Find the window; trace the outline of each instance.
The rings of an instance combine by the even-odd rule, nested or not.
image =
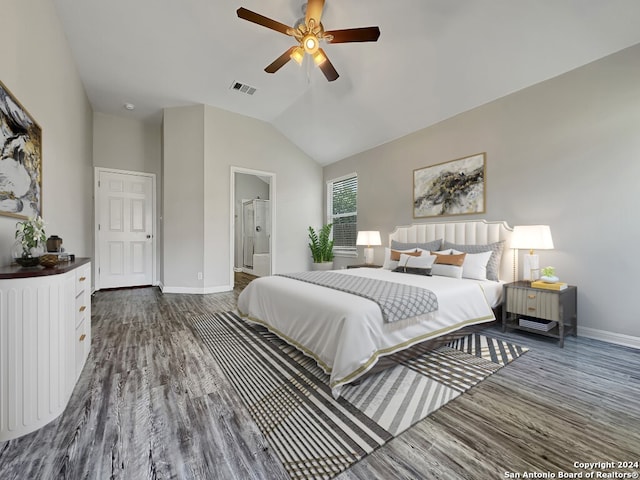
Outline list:
[[[352,174],[327,182],[327,222],[333,224],[334,253],[337,255],[355,255],[357,252],[356,248],[357,228],[357,189],[358,185],[357,174]]]

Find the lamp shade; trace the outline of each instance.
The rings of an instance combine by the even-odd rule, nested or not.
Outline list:
[[[550,227],[546,225],[525,225],[521,226],[515,226],[514,229],[511,241],[511,248],[517,249],[540,250],[553,249],[554,247],[550,230]]]
[[[358,231],[356,245],[374,246],[378,246],[382,244],[381,241],[380,231]]]

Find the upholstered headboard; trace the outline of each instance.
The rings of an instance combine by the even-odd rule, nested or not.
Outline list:
[[[389,236],[389,244],[394,240],[400,242],[416,242],[421,243],[439,239],[459,244],[472,245],[487,244],[505,240],[505,243],[499,273],[500,279],[509,282],[513,281],[517,276],[517,256],[514,263],[514,252],[511,248],[511,237],[514,230],[505,222],[488,222],[484,220],[475,220],[459,222],[446,222],[415,224],[397,227]]]

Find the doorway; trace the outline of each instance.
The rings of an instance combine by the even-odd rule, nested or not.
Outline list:
[[[275,223],[275,173],[235,167],[231,168],[231,202],[230,243],[231,247],[230,258],[230,272],[231,284],[234,285],[234,272],[242,272],[256,276],[267,276],[274,273]]]
[[[96,168],[95,173],[95,270],[94,274],[96,290],[107,288],[116,288],[149,285],[155,284],[155,261],[156,257],[155,246],[155,175],[144,173],[102,168]]]

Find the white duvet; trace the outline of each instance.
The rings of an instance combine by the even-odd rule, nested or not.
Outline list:
[[[382,269],[358,268],[335,271],[341,274],[363,276],[428,288],[437,295],[439,307],[437,312],[392,323],[384,323],[379,305],[370,300],[344,292],[280,276],[261,277],[252,281],[241,293],[238,300],[238,312],[248,320],[262,325],[315,359],[329,376],[333,396],[338,397],[343,386],[361,376],[374,366],[380,357],[399,351],[422,341],[452,332],[468,325],[495,320],[492,308],[501,301],[502,284],[497,282],[472,280],[435,276],[431,277],[398,273]]]

